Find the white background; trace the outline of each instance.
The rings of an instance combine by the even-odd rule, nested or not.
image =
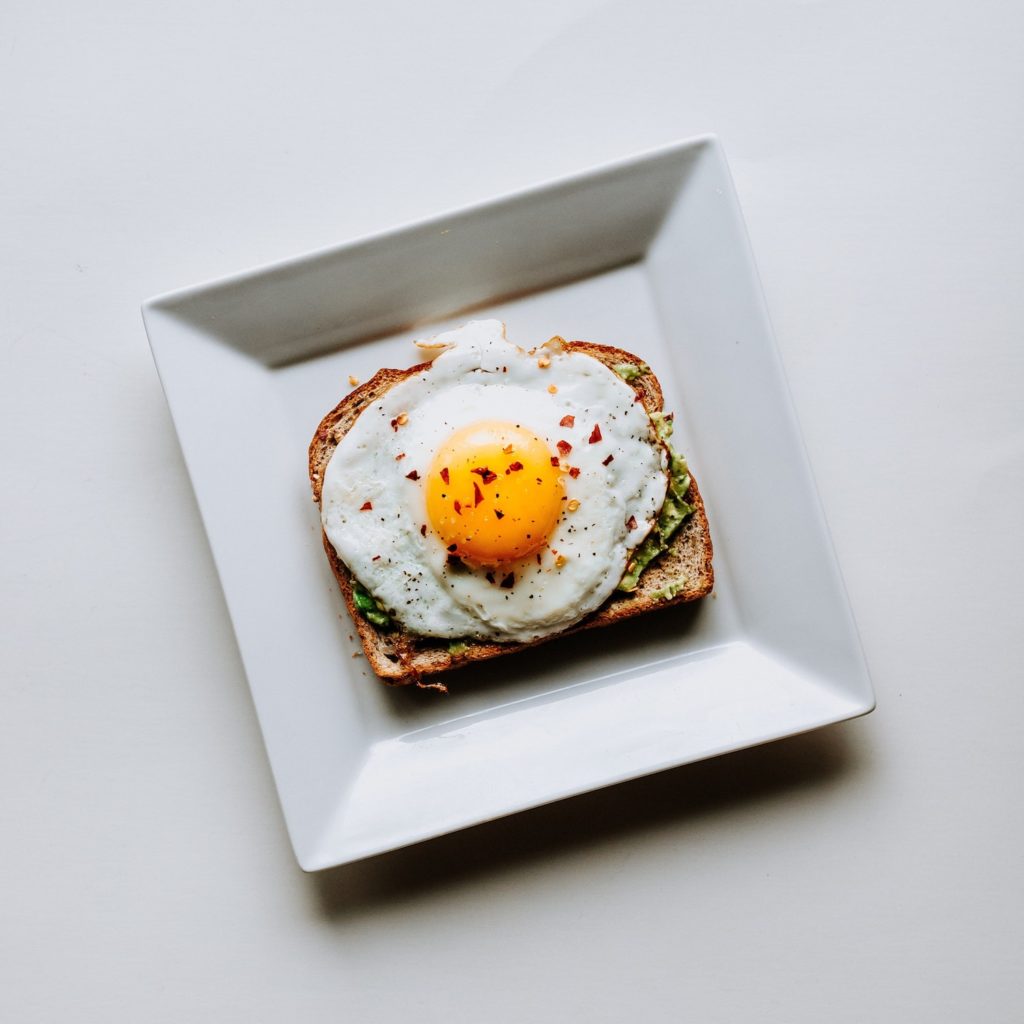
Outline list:
[[[707,1022],[1020,1021],[1024,1012],[1018,972],[1024,950],[1022,572],[1024,393],[1024,8],[1014,3],[771,2],[253,3],[184,0],[169,4],[7,2],[0,7],[0,443],[3,457],[0,580],[0,1017],[6,1021],[691,1021]],[[148,295],[339,241],[705,130],[719,133],[730,158],[801,421],[878,692],[879,711],[855,723],[639,781],[312,878],[294,866],[219,587],[137,310]]]

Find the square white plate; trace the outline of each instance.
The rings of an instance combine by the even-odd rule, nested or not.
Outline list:
[[[403,228],[148,301],[143,316],[221,577],[297,858],[306,871],[325,868],[601,786],[870,712],[874,696],[786,387],[733,187],[720,144],[707,136]],[[677,438],[701,485],[715,543],[716,593],[712,598],[451,674],[451,697],[381,686],[366,666],[322,550],[306,473],[306,447],[321,416],[348,390],[348,374],[365,379],[381,366],[408,366],[416,357],[409,340],[461,322],[470,306],[474,316],[505,319],[511,339],[530,345],[557,334],[625,347],[646,357],[664,382],[667,407],[677,412]]]

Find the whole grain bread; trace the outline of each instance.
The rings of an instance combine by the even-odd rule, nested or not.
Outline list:
[[[644,570],[633,593],[616,592],[593,614],[559,635],[600,627],[673,604],[693,601],[709,594],[713,587],[712,544],[706,512],[693,472],[686,500],[696,508],[673,538],[668,548]],[[548,637],[528,643],[501,643],[484,640],[466,642],[459,654],[449,652],[450,641],[416,636],[398,627],[382,633],[361,615],[354,604],[352,577],[324,533],[322,542],[371,667],[388,685],[417,685],[446,691],[444,684],[430,677],[478,661],[510,654],[553,638]],[[319,507],[325,470],[335,449],[362,411],[396,384],[430,367],[427,362],[403,370],[382,368],[371,379],[354,389],[321,421],[309,447],[309,474],[314,499]],[[629,382],[650,414],[663,411],[663,393],[658,379],[638,356],[620,348],[577,341],[565,343],[569,350],[586,354],[611,367],[625,363],[640,367],[643,372]],[[683,578],[684,587],[666,599],[658,592]]]

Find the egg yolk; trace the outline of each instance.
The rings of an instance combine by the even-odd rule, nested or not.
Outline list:
[[[426,505],[430,523],[450,552],[479,565],[495,565],[528,556],[543,546],[560,516],[563,500],[562,474],[556,457],[542,438],[514,423],[482,421],[454,432],[442,445],[431,464],[426,482]]]

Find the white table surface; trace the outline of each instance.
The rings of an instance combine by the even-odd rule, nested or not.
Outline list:
[[[694,1021],[707,1022],[1020,1021],[1024,1010],[1018,971],[1024,950],[1022,568],[1024,329],[1024,7],[1006,2],[542,3],[178,3],[159,6],[122,2],[5,4],[0,16],[0,436],[3,458],[0,787],[0,1019],[7,1021]],[[878,692],[878,712],[854,723],[607,790],[319,876],[303,876],[292,860],[223,600],[137,310],[150,294],[325,245],[705,130],[719,133],[729,154],[801,421]]]

